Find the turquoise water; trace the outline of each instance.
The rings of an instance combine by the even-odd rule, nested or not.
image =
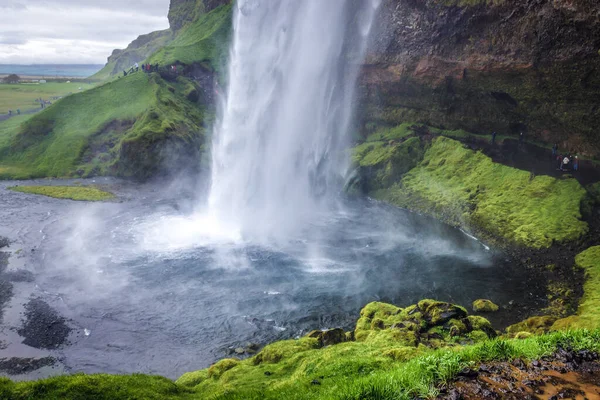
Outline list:
[[[100,70],[104,65],[59,65],[55,64],[49,65],[42,64],[36,65],[22,65],[0,64],[0,75],[9,74],[15,74],[25,76],[61,77],[79,77],[83,78],[91,76]]]

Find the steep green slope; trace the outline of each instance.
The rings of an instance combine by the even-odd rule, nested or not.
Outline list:
[[[600,246],[594,246],[579,254],[575,260],[577,267],[583,269],[586,275],[586,281],[584,287],[584,295],[580,303],[578,310],[577,315],[556,321],[552,327],[553,329],[582,328],[592,329],[596,327],[600,326]]]
[[[174,83],[165,82],[157,74],[147,75],[140,72],[114,81],[85,92],[68,96],[24,122],[17,131],[8,129],[0,140],[0,178],[25,178],[49,176],[86,176],[92,174],[109,174],[146,178],[163,167],[172,149],[175,159],[185,156],[189,151],[177,154],[176,149],[198,150],[203,141],[202,126],[203,113],[197,105],[185,97],[195,87],[182,76]]]
[[[232,5],[222,5],[184,26],[170,43],[159,50],[148,58],[148,62],[165,66],[176,63],[191,64],[195,62],[207,62],[217,71],[224,65],[230,38]]]
[[[581,220],[580,204],[587,193],[575,179],[557,179],[547,176],[533,176],[528,172],[495,163],[484,154],[465,148],[460,142],[444,137],[437,137],[429,144],[414,138],[403,141],[370,141],[355,148],[355,160],[362,168],[373,196],[399,206],[426,212],[453,224],[468,227],[514,244],[535,248],[546,248],[556,243],[576,240],[588,231],[587,224]]]

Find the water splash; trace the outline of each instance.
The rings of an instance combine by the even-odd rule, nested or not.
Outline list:
[[[209,213],[228,226],[236,225],[242,234],[267,241],[292,235],[316,218],[331,194],[339,191],[347,162],[342,153],[347,143],[347,133],[351,119],[355,80],[365,49],[379,0],[358,2],[346,0],[308,1],[286,0],[239,0],[237,4],[234,17],[234,36],[230,55],[229,84],[221,116],[216,124],[213,142],[212,180],[209,201]]]

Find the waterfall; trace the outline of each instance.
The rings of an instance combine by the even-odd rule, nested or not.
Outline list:
[[[380,0],[238,0],[234,5],[233,32],[228,72],[228,86],[220,115],[216,123],[213,138],[211,188],[208,202],[210,214],[223,223],[236,227],[241,233],[263,238],[275,238],[289,235],[317,216],[333,193],[339,193],[347,161],[348,133],[352,115],[352,103],[357,74],[365,52],[368,37]]]

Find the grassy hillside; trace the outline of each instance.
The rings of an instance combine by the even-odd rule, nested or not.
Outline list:
[[[426,212],[453,224],[470,227],[515,244],[535,248],[546,248],[557,242],[566,242],[576,240],[588,231],[587,224],[581,220],[580,204],[586,195],[585,189],[574,179],[557,179],[547,176],[533,176],[528,172],[498,164],[482,153],[465,148],[460,142],[444,137],[435,138],[430,144],[413,138],[403,141],[386,139],[369,141],[355,148],[355,160],[362,169],[369,168],[366,176],[373,196],[399,206]]]
[[[17,121],[7,120],[8,125],[0,128],[0,178],[26,178],[50,176],[58,177],[71,176],[87,176],[93,174],[110,174],[124,176],[147,177],[158,170],[167,159],[170,149],[177,158],[176,148],[198,149],[203,142],[202,127],[203,114],[197,104],[190,102],[185,96],[194,89],[192,84],[181,76],[177,82],[169,83],[161,79],[157,74],[149,75],[139,72],[82,93],[75,94],[60,100],[45,110],[24,121],[19,127],[15,126]]]
[[[149,57],[147,61],[153,64],[158,64],[164,66],[176,63],[191,64],[195,62],[206,62],[211,65],[213,69],[218,70],[224,65],[230,40],[232,5],[223,5],[206,14],[201,15],[198,19],[188,24],[178,31],[174,39],[168,44]]]

